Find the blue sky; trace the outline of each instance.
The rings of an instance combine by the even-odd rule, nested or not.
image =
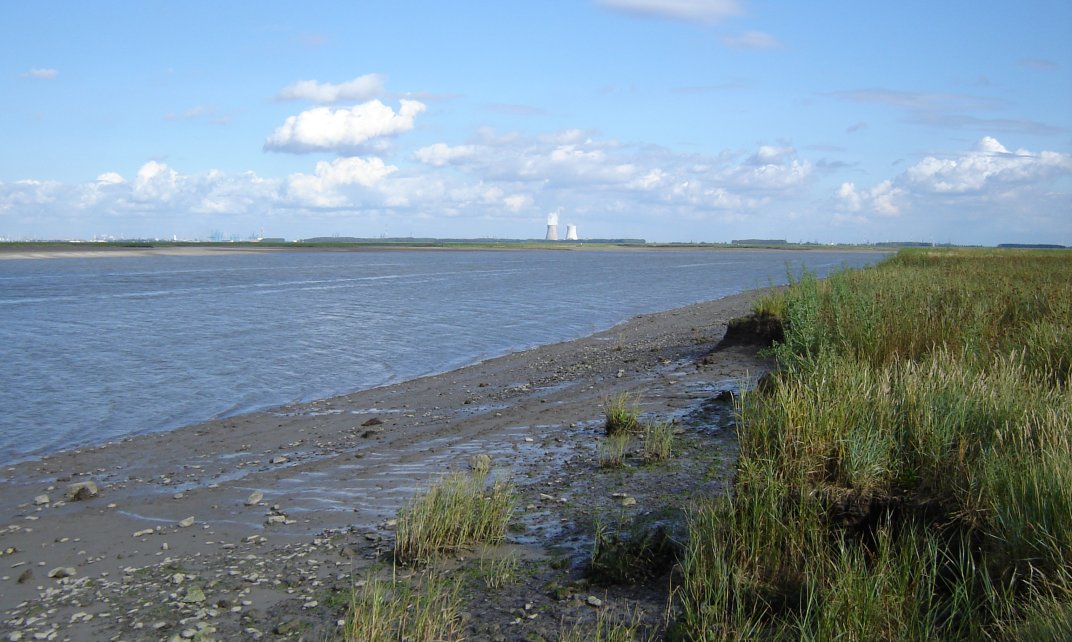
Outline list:
[[[1064,0],[1015,2],[778,3],[743,0],[547,0],[540,2],[5,2],[0,9],[0,238],[224,237],[397,236],[539,238],[552,212],[587,238],[641,237],[653,241],[722,241],[750,237],[826,242],[913,240],[975,244],[1028,241],[1072,245],[1072,4]]]

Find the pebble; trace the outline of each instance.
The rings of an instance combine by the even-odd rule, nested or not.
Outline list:
[[[73,576],[77,573],[75,567],[56,567],[49,571],[48,576],[50,578],[57,579],[61,579]]]
[[[591,595],[587,597],[586,603],[591,606],[597,608],[601,607],[603,603],[601,599],[595,596]]]
[[[264,493],[258,490],[250,494],[245,503],[246,506],[254,506],[263,501]]]
[[[178,526],[181,528],[186,528],[192,526],[195,522],[195,516],[190,516],[185,518],[178,522]]]
[[[35,497],[33,503],[37,506],[47,505],[51,503],[50,497],[46,494],[42,494]]]

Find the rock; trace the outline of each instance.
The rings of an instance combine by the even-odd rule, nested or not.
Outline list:
[[[254,506],[258,504],[262,501],[264,497],[264,493],[258,490],[250,494],[245,503],[246,506]]]
[[[49,505],[52,502],[47,494],[42,494],[35,497],[33,502],[35,506]]]
[[[185,603],[200,603],[205,601],[206,597],[203,590],[197,586],[190,586],[187,590],[186,594],[181,601]]]
[[[486,454],[481,453],[470,456],[469,463],[470,469],[478,473],[486,473],[490,471],[492,467],[492,460],[490,456]]]
[[[383,424],[383,421],[377,417],[373,417],[362,423],[361,426],[364,427],[377,426]]]
[[[285,515],[273,514],[274,515],[269,515],[266,521],[266,524],[271,525],[281,524],[285,524],[287,519]]]
[[[186,528],[192,526],[195,522],[195,516],[190,516],[185,518],[178,522],[178,526],[181,528]]]
[[[19,575],[17,579],[17,583],[21,584],[25,583],[31,579],[33,575],[32,569],[27,568]]]
[[[620,499],[620,502],[623,507],[634,506],[637,504],[637,500],[633,497],[627,496]]]
[[[306,622],[300,618],[291,618],[277,625],[274,629],[274,633],[282,636],[297,632],[301,630],[306,626]]]
[[[285,456],[276,456],[270,460],[270,464],[280,464],[285,463],[290,460]]]
[[[603,603],[602,600],[595,596],[591,595],[587,597],[586,603],[591,606],[597,608],[601,607]]]
[[[77,571],[74,567],[57,567],[49,571],[48,576],[50,578],[57,579],[61,579],[73,576],[75,575]]]
[[[67,485],[65,496],[68,501],[82,501],[99,495],[99,489],[94,481],[87,481],[74,483]]]

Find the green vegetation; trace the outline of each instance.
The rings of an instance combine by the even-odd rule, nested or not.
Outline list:
[[[396,578],[388,581],[369,576],[362,587],[355,589],[351,608],[343,630],[344,639],[348,642],[373,642],[390,641],[437,642],[463,639],[460,632],[461,610],[460,583],[431,575],[410,583]]]
[[[643,436],[643,454],[646,462],[660,462],[669,460],[672,456],[674,437],[674,427],[672,423],[666,422],[645,424]]]
[[[506,528],[516,506],[516,498],[512,484],[499,480],[488,486],[486,474],[451,474],[418,495],[401,509],[398,517],[394,552],[397,560],[406,564],[427,562],[443,554],[455,551],[463,547],[480,544],[496,544],[504,539]]]
[[[1064,251],[904,251],[874,268],[842,272],[822,281],[806,273],[789,288],[758,303],[755,310],[781,319],[786,338],[772,349],[781,369],[761,387],[738,400],[740,454],[734,496],[711,500],[692,511],[678,597],[681,616],[675,630],[689,640],[741,639],[870,640],[1060,639],[1072,629],[1072,253]]]
[[[600,468],[619,468],[625,465],[626,451],[632,439],[631,433],[622,431],[608,434],[598,448],[598,464]]]
[[[640,404],[639,397],[628,392],[624,392],[603,400],[605,419],[604,429],[607,436],[622,432],[631,432],[637,429],[639,425]]]

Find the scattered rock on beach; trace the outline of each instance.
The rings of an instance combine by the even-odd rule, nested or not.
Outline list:
[[[67,485],[65,497],[69,501],[79,501],[88,499],[99,495],[99,491],[98,487],[94,481],[87,481],[74,483]]]
[[[52,502],[47,494],[42,494],[35,497],[33,502],[35,506],[49,505]]]
[[[363,427],[368,427],[382,425],[383,421],[377,417],[374,417],[367,420],[360,425]]]
[[[481,453],[470,456],[469,465],[472,470],[481,473],[486,473],[490,471],[492,467],[492,460],[490,456],[486,454]]]
[[[245,502],[245,506],[254,506],[258,504],[262,501],[264,497],[264,493],[258,490],[251,493]]]
[[[181,528],[186,528],[192,526],[195,522],[195,516],[190,516],[185,518],[178,522],[178,526]]]
[[[77,573],[75,567],[56,567],[49,571],[48,576],[50,578],[57,579],[61,579],[73,576]]]
[[[290,460],[285,456],[276,456],[270,460],[270,464],[280,464],[285,463]]]

